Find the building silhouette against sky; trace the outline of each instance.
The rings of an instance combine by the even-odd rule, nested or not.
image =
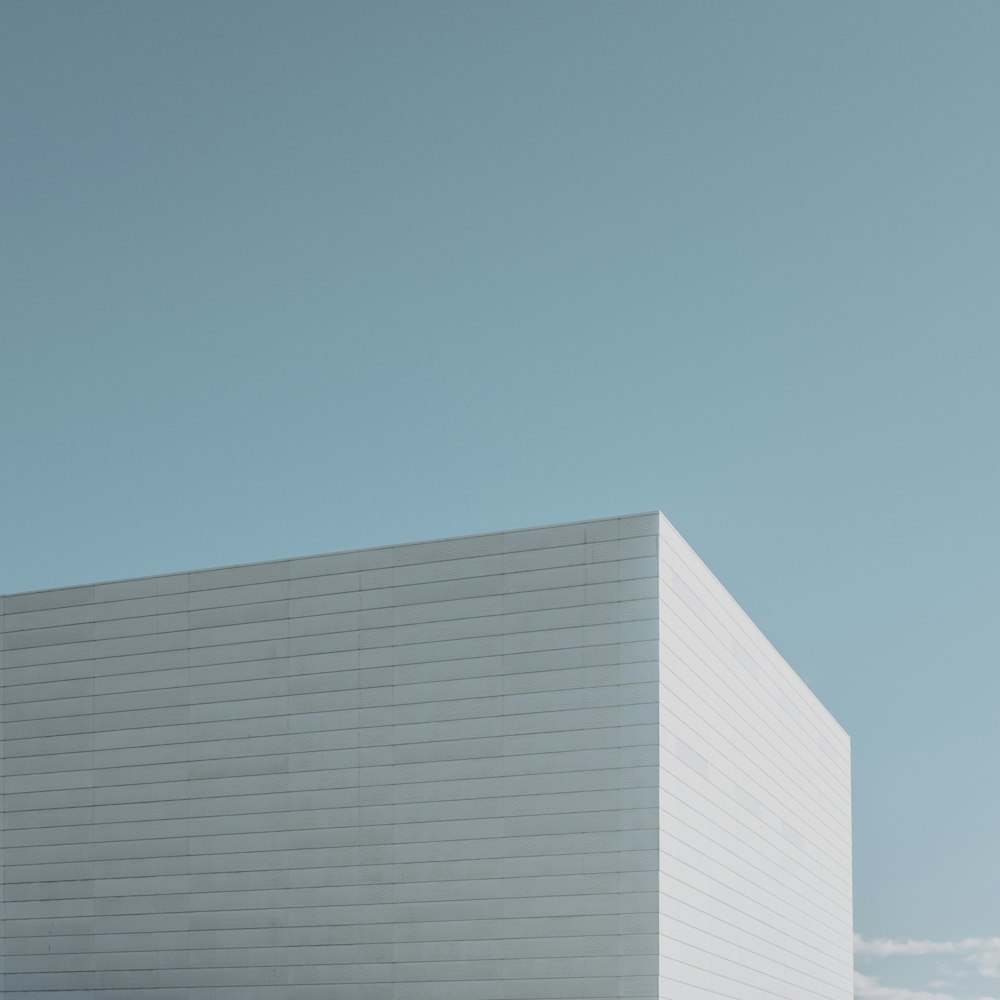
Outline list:
[[[4,996],[162,1000],[618,1000],[847,1000],[853,995],[849,738],[661,515],[647,514],[7,596],[1,600],[4,698]]]

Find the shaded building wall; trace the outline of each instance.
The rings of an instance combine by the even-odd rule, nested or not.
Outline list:
[[[3,600],[5,928],[3,989],[6,997],[289,1000],[545,1000],[658,996],[660,762],[658,514],[8,596]]]

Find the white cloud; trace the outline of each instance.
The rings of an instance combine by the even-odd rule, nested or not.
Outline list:
[[[984,941],[975,950],[968,960],[974,964],[981,975],[1000,979],[1000,938],[992,938]]]
[[[915,990],[907,988],[882,985],[877,978],[855,972],[855,997],[859,1000],[960,1000],[954,994],[921,990]],[[974,1000],[996,1000],[990,997],[979,997]]]
[[[952,993],[930,992],[899,987],[883,986],[876,978],[859,973],[855,973],[855,997],[859,1000],[901,1000],[958,1000]]]
[[[1000,937],[982,938],[967,938],[953,941],[909,939],[905,940],[883,939],[869,939],[855,935],[855,955],[879,958],[951,955],[971,971],[964,972],[952,962],[939,969],[937,975],[945,974],[959,979],[973,975],[972,968],[983,977],[1000,978]],[[859,1000],[999,1000],[988,996],[971,997],[963,992],[961,997],[950,991],[956,988],[954,982],[939,978],[928,983],[926,989],[884,985],[878,977],[855,972],[855,997]]]
[[[976,969],[983,977],[1000,978],[1000,937],[984,938],[968,938],[954,941],[867,939],[855,934],[855,954],[883,957],[896,956],[957,955]]]
[[[875,955],[882,957],[900,955],[911,955],[952,954],[960,951],[959,942],[919,940],[866,939],[859,935],[855,935],[855,954]]]

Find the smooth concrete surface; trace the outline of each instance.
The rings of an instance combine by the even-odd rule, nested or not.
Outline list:
[[[845,735],[660,515],[656,513],[10,596],[0,599],[4,693],[4,996],[178,1000],[563,1000],[850,997],[850,755]]]

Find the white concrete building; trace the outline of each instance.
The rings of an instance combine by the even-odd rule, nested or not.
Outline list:
[[[848,1000],[853,995],[849,741],[847,736],[662,516],[649,514],[8,596],[0,600],[4,694],[4,997],[133,1000],[612,1000]]]

